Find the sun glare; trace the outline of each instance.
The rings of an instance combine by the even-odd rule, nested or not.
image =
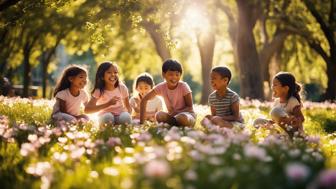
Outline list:
[[[183,22],[182,21],[184,27],[195,30],[195,32],[206,32],[209,28],[210,24],[205,13],[201,11],[198,7],[190,7],[185,13],[184,17]]]

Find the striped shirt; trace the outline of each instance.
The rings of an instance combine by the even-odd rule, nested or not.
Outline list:
[[[216,112],[216,116],[220,116],[220,117],[233,115],[232,108],[231,110],[231,105],[236,102],[240,103],[239,102],[239,95],[230,89],[228,87],[226,93],[224,97],[219,96],[216,91],[213,92],[209,95],[208,102],[210,106],[214,107],[214,108]]]

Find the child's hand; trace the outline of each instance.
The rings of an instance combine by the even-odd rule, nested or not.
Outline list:
[[[300,127],[302,122],[301,121],[300,119],[293,116],[290,116],[289,121],[289,123],[292,127],[296,128]]]
[[[121,98],[116,96],[112,98],[108,103],[110,105],[114,105],[118,102],[117,101],[121,100],[119,99]]]

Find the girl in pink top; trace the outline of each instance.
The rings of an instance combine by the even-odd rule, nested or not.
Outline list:
[[[88,120],[88,116],[80,114],[80,108],[82,104],[86,104],[88,101],[88,97],[87,93],[83,89],[87,82],[87,71],[83,68],[75,65],[67,67],[64,71],[60,79],[56,85],[54,92],[54,96],[56,100],[56,102],[53,108],[52,117],[56,122],[62,120],[67,121],[71,121],[76,120],[82,118]]]
[[[140,114],[140,103],[144,96],[153,88],[154,84],[154,83],[153,79],[151,75],[147,73],[143,73],[138,76],[135,82],[135,86],[134,87],[135,91],[134,94],[135,94],[130,100],[130,104],[133,110],[133,121],[139,122]],[[146,109],[146,115],[145,120],[152,121],[156,120],[155,119],[155,115],[157,112],[162,110],[162,102],[160,98],[158,97],[154,97],[154,98],[148,101]]]
[[[110,62],[105,62],[100,64],[97,70],[94,88],[92,92],[92,96],[89,102],[85,107],[85,112],[90,113],[99,112],[99,120],[100,124],[112,123],[113,124],[123,124],[131,122],[131,118],[130,114],[131,110],[129,103],[129,95],[127,87],[123,83],[119,81],[118,74],[118,67]]]
[[[162,122],[167,123],[171,125],[182,126],[193,126],[195,123],[196,116],[193,109],[192,92],[188,84],[184,82],[180,81],[182,73],[182,68],[181,64],[174,60],[168,60],[164,61],[162,68],[162,75],[166,82],[163,82],[154,87],[142,100],[140,104],[140,123],[144,122],[146,115],[146,111],[147,102],[151,99],[158,95],[163,97],[167,108],[168,112],[161,111],[156,113],[155,117],[158,122]]]

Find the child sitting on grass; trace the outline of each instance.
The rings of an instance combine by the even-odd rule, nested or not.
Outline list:
[[[223,66],[219,66],[212,69],[211,74],[211,83],[212,87],[215,91],[209,95],[209,103],[211,110],[211,115],[207,115],[204,119],[207,119],[213,124],[217,125],[221,127],[231,128],[235,126],[243,127],[243,119],[240,113],[239,106],[239,95],[233,91],[228,87],[231,77],[231,72],[228,68]],[[205,120],[201,121],[203,124]]]

